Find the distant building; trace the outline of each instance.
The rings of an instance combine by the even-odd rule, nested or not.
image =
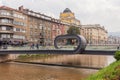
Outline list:
[[[108,44],[116,44],[120,45],[120,36],[114,36],[110,35],[109,37],[108,35]]]
[[[92,24],[88,25],[80,25],[83,27],[80,29],[81,35],[83,35],[87,40],[88,44],[95,44],[93,45],[106,44],[107,43],[108,33],[103,26],[102,26],[98,24]]]
[[[64,22],[70,23],[71,24],[80,25],[80,21],[77,19],[75,17],[74,13],[68,8],[67,8],[61,13],[60,14],[60,20]]]

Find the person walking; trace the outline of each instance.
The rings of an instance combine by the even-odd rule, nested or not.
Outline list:
[[[2,40],[0,40],[0,50],[2,47]]]
[[[6,40],[3,44],[3,49],[7,49],[7,42]]]
[[[117,50],[119,50],[120,46],[119,47],[118,45]]]
[[[31,43],[30,45],[30,49],[34,49],[34,43]]]
[[[36,43],[36,48],[39,49],[39,45],[40,44]]]

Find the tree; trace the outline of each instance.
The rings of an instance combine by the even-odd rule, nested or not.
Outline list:
[[[80,34],[80,31],[78,27],[72,26],[67,30],[67,34],[73,35],[74,34]],[[75,44],[71,41],[75,39],[67,39],[67,43],[70,44]]]
[[[78,27],[72,26],[67,30],[67,34],[80,34],[80,31]]]
[[[120,51],[118,51],[120,50],[116,51],[114,57],[117,61],[120,60]]]

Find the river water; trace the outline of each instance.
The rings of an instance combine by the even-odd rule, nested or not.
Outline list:
[[[18,63],[12,62],[14,63],[1,63],[0,66],[0,80],[83,80],[91,74],[95,73],[98,70],[88,69],[72,68],[60,67],[56,66],[52,66],[36,65],[28,64]]]
[[[43,65],[37,64],[29,64],[21,63],[12,62],[8,63],[0,63],[0,80],[85,80],[89,75],[93,74],[99,70],[91,69],[80,68],[68,67],[52,66]],[[98,67],[102,68],[108,65],[114,61],[115,61],[113,57],[114,56],[98,56],[82,55],[65,55],[53,56],[52,54],[52,57],[35,59],[34,58],[32,59],[22,60],[20,61],[35,62],[50,63],[54,64],[71,65],[81,66],[92,67]]]

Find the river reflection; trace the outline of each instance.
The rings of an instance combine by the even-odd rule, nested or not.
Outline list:
[[[98,55],[100,56],[96,55],[86,55],[82,54],[78,55],[80,54],[76,54],[74,55],[54,55],[47,57],[40,57],[36,58],[36,57],[31,58],[21,59],[19,60],[18,58],[18,61],[27,62],[35,62],[40,63],[53,64],[64,65],[75,66],[86,67],[99,68],[103,68],[107,66],[116,60],[114,58],[113,56],[108,56]]]
[[[0,66],[0,80],[83,80],[87,77],[89,77],[87,76],[94,73],[98,70],[88,69],[72,68],[68,68],[60,67],[51,66],[35,65],[27,64],[15,63],[1,63]]]

